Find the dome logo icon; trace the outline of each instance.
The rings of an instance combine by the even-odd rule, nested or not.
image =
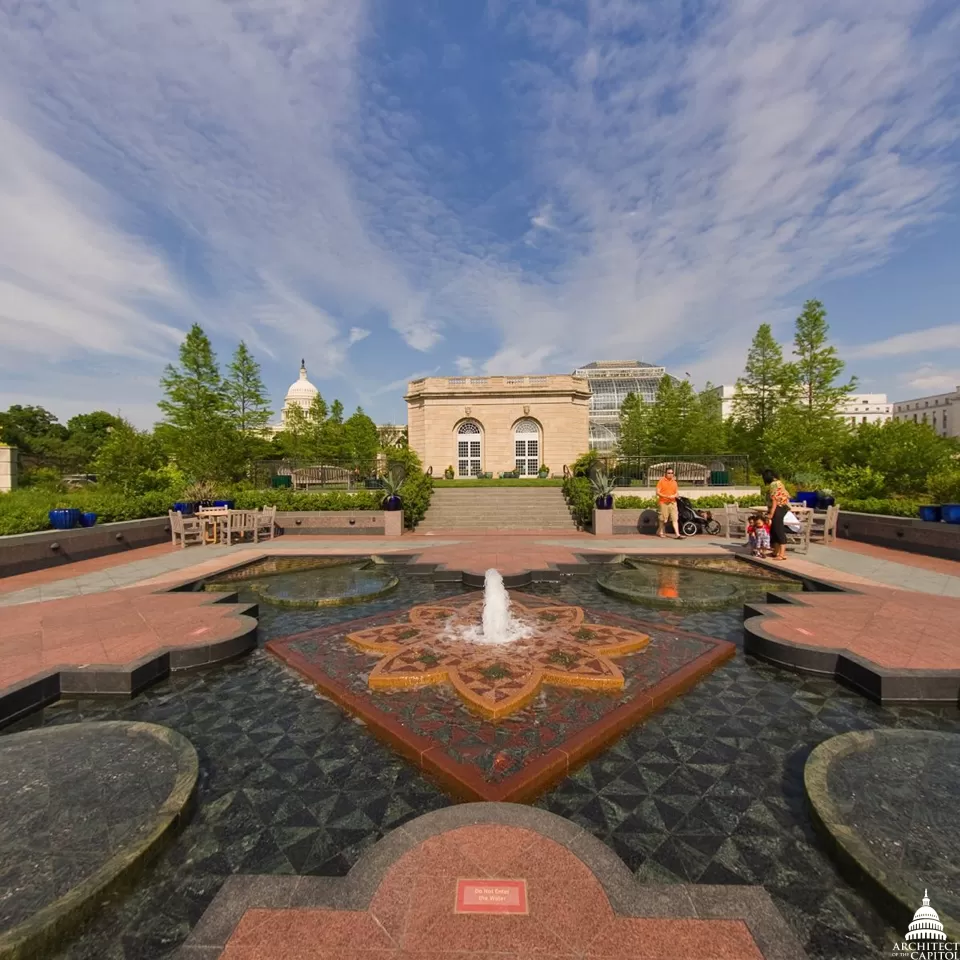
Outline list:
[[[903,941],[894,945],[893,956],[913,960],[960,960],[960,945],[948,941],[947,935],[937,912],[932,906],[927,890],[924,890],[921,906],[916,910]]]

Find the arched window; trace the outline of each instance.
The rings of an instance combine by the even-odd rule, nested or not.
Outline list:
[[[459,477],[479,477],[482,471],[482,433],[478,424],[472,421],[464,421],[457,430],[457,472]]]
[[[522,476],[535,476],[539,473],[540,461],[540,428],[535,421],[528,419],[518,421],[514,428],[515,456],[515,470]]]

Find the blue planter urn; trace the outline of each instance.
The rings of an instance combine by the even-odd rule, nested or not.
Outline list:
[[[97,513],[89,512],[84,512],[80,514],[79,521],[80,526],[86,528],[92,527],[96,524],[98,517]]]
[[[804,507],[815,508],[818,500],[818,495],[816,491],[798,491],[794,498],[794,502],[801,503]]]
[[[608,494],[603,496],[598,496],[595,501],[597,509],[604,510],[609,510],[613,508],[613,504],[614,498],[612,494]]]
[[[71,509],[63,508],[49,511],[48,516],[52,526],[58,530],[66,530],[71,529],[77,525],[80,521],[81,511],[77,509]]]
[[[399,496],[393,495],[385,498],[383,502],[384,508],[387,511],[394,512],[402,510],[402,501]]]
[[[175,502],[172,508],[174,512],[179,512],[184,516],[192,516],[195,512],[196,504],[192,502]]]
[[[216,500],[212,502],[214,507],[215,507],[233,510],[235,509],[235,500]]]
[[[941,522],[941,507],[936,505],[919,506],[919,516],[922,521],[929,522]]]
[[[960,503],[954,504],[945,504],[941,505],[941,513],[943,521],[950,524],[960,524]]]

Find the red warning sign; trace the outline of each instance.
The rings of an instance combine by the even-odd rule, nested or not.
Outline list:
[[[455,913],[528,914],[526,880],[470,880],[460,879],[457,884]]]

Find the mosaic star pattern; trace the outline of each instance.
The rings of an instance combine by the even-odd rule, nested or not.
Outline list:
[[[464,606],[421,606],[410,609],[408,624],[389,624],[347,634],[347,639],[361,649],[381,657],[367,679],[371,689],[406,689],[449,683],[469,708],[488,719],[499,719],[517,711],[531,701],[545,684],[601,691],[621,691],[626,681],[619,667],[610,659],[643,650],[650,642],[650,636],[618,625],[584,624],[583,608],[572,606],[550,606],[531,609],[514,600],[511,613],[535,632],[528,638],[500,646],[483,645],[462,639],[461,629],[481,623],[484,602],[475,601]]]

